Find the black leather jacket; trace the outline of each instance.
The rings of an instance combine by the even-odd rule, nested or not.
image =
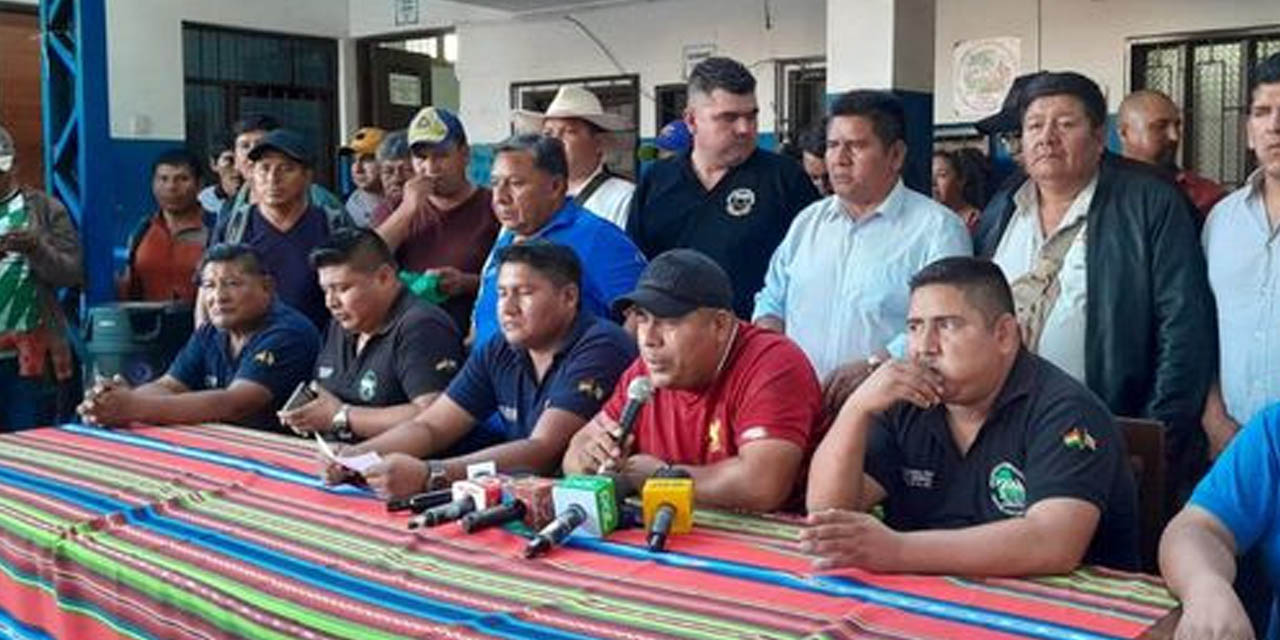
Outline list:
[[[1217,337],[1215,309],[1191,206],[1177,188],[1133,162],[1107,153],[1102,160],[1096,190],[1087,215],[1086,385],[1105,401],[1115,415],[1158,419],[1168,427],[1167,448],[1173,465],[1198,464],[1204,459],[1205,441],[1200,419],[1207,390],[1217,369]],[[992,257],[1014,210],[1013,195],[1022,184],[1018,181],[996,194],[983,213],[975,243],[976,255]]]

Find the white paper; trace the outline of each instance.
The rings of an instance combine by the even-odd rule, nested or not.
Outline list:
[[[321,453],[326,460],[336,463],[348,469],[362,474],[371,467],[381,462],[381,457],[375,452],[367,452],[356,456],[344,457],[337,456],[322,437],[317,433],[313,433]]]

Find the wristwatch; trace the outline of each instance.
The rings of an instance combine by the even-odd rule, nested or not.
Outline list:
[[[450,485],[446,466],[442,461],[436,460],[428,460],[424,462],[428,472],[425,490],[432,491],[443,489],[447,489]]]
[[[332,428],[332,434],[335,439],[344,442],[351,442],[355,440],[354,434],[350,427],[350,414],[351,406],[344,403],[334,415],[331,422]]]

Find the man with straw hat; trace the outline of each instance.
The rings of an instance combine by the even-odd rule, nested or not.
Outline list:
[[[604,153],[608,132],[626,129],[626,124],[621,116],[604,112],[599,99],[589,90],[580,86],[565,85],[560,87],[555,97],[544,113],[516,109],[512,116],[517,128],[559,139],[565,147],[569,165],[568,194],[577,204],[625,229],[631,196],[635,187],[632,182],[612,173],[604,163]]]

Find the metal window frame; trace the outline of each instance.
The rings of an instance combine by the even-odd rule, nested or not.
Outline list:
[[[794,71],[803,71],[809,69],[821,68],[826,73],[828,62],[826,56],[805,56],[802,57],[778,58],[774,60],[775,81],[774,86],[774,134],[779,146],[788,143],[801,132],[793,129],[794,114],[791,113],[792,105],[792,88],[789,82],[789,74]]]

